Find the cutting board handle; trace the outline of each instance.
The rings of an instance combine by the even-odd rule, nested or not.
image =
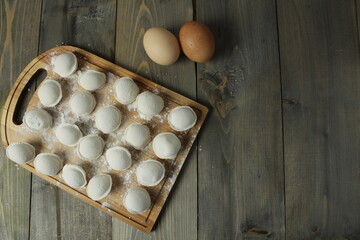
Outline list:
[[[14,123],[14,116],[18,116],[15,114],[18,114],[21,106],[21,101],[24,101],[25,91],[27,91],[31,85],[33,81],[37,80],[40,75],[45,76],[43,79],[46,78],[46,74],[40,74],[46,71],[43,64],[41,64],[40,59],[43,57],[40,55],[29,63],[21,73],[18,78],[15,82],[11,90],[3,107],[2,112],[0,129],[2,142],[5,147],[9,144],[9,140],[7,134],[7,128],[11,128],[15,129],[20,127],[20,122]],[[28,106],[22,106],[26,109]]]

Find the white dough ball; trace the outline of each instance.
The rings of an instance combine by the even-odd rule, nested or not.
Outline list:
[[[168,121],[172,129],[178,131],[185,131],[191,128],[195,125],[197,120],[197,116],[191,107],[187,106],[180,106],[171,110],[171,111],[168,116]]]
[[[62,174],[62,178],[63,178],[66,184],[73,188],[81,188],[85,186],[87,182],[86,179],[86,174],[84,170],[79,166],[72,164],[66,164],[63,168]]]
[[[37,172],[45,175],[52,176],[56,175],[62,168],[63,166],[63,162],[58,155],[50,153],[41,153],[36,156],[36,157],[34,161],[34,166]]]
[[[147,117],[151,117],[160,113],[164,107],[164,103],[163,99],[159,96],[155,94],[148,91],[145,91],[137,96],[136,100],[137,106],[137,111],[141,114],[146,116]]]
[[[118,128],[119,127],[121,123],[122,115],[119,109],[114,106],[104,106],[99,109],[96,113],[95,122],[96,127],[101,131],[106,134],[108,134],[112,132]]]
[[[80,139],[78,145],[77,150],[79,157],[85,160],[95,160],[99,158],[102,154],[104,146],[104,141],[101,137],[96,134],[90,134]]]
[[[43,105],[47,107],[52,107],[58,104],[60,101],[62,97],[62,91],[60,83],[54,80],[46,80],[40,87],[38,91],[38,96],[41,103]]]
[[[35,158],[35,149],[31,144],[24,142],[14,142],[16,143],[11,143],[6,149],[6,154],[7,158],[16,163],[21,164],[31,161]]]
[[[163,164],[158,161],[151,159],[143,162],[137,167],[136,172],[137,180],[139,184],[146,186],[155,186],[160,183],[163,179],[165,175],[165,169],[163,165]]]
[[[42,109],[33,109],[25,112],[24,118],[23,121],[28,128],[32,131],[40,131],[45,130],[52,126],[52,118],[51,116],[46,110]]]
[[[181,147],[181,143],[180,141],[176,135],[170,132],[165,132],[157,135],[154,139],[152,145],[154,151],[157,157],[164,159],[175,159]]]
[[[150,207],[151,203],[151,199],[149,194],[145,189],[141,188],[134,187],[129,189],[128,190],[124,198],[123,203],[125,207],[130,213],[135,214],[139,214],[144,212]]]
[[[150,140],[150,131],[148,127],[142,124],[138,123],[133,123],[126,128],[125,133],[125,139],[127,143],[136,149],[139,150],[143,149],[148,143]]]
[[[70,100],[70,107],[71,109],[76,115],[81,116],[87,115],[91,113],[94,109],[96,105],[96,101],[94,96],[90,93],[86,91],[82,91],[74,94],[72,96]]]
[[[106,151],[106,159],[108,163],[111,168],[118,171],[121,170],[125,170],[129,168],[131,166],[132,162],[131,155],[130,153],[126,148],[117,146],[111,148]]]
[[[110,193],[112,186],[112,179],[110,175],[106,174],[100,174],[91,178],[88,184],[86,189],[88,196],[92,199],[96,201],[100,200],[104,198]]]
[[[95,91],[101,88],[105,85],[106,81],[106,75],[102,72],[101,72],[94,70],[89,70],[80,76],[79,83],[81,87],[89,91]]]
[[[54,71],[62,77],[66,77],[74,73],[77,69],[78,65],[76,56],[71,52],[66,52],[68,53],[65,53],[55,57],[54,66]]]
[[[56,129],[55,134],[59,141],[63,144],[67,146],[75,146],[83,135],[78,126],[73,124],[63,123]]]
[[[116,99],[122,104],[129,104],[135,101],[136,98],[139,93],[139,89],[135,82],[129,77],[122,77],[124,78],[117,79],[114,85],[115,95]]]

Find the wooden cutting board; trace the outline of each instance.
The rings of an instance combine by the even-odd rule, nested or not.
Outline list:
[[[93,176],[102,172],[110,174],[113,180],[112,192],[104,200],[94,201],[87,196],[85,189],[74,189],[65,184],[61,176],[61,172],[55,176],[48,176],[40,174],[33,168],[33,162],[22,164],[22,167],[80,199],[108,214],[121,220],[147,233],[151,231],[160,213],[200,129],[208,112],[207,107],[157,84],[88,52],[72,46],[60,46],[46,52],[33,59],[21,73],[11,90],[4,106],[1,119],[1,137],[4,148],[14,142],[25,141],[35,146],[37,153],[44,152],[52,152],[60,155],[63,159],[65,164],[72,163],[81,165],[86,172],[88,181]],[[140,122],[148,126],[151,132],[152,138],[161,132],[169,131],[175,133],[182,143],[182,147],[176,159],[172,160],[158,159],[151,148],[151,142],[142,152],[128,147],[133,157],[133,165],[126,171],[115,171],[110,169],[103,155],[98,161],[83,161],[76,155],[74,147],[67,147],[58,142],[53,131],[61,122],[70,122],[78,125],[85,135],[91,133],[98,133],[105,140],[106,144],[104,151],[113,146],[126,146],[122,134],[127,126],[134,122]],[[63,97],[60,103],[55,107],[45,109],[53,116],[54,128],[41,132],[31,132],[22,124],[16,124],[14,120],[18,104],[21,104],[21,94],[27,90],[27,84],[39,70],[44,70],[48,73],[46,79],[54,79],[59,81],[62,86]],[[79,71],[83,72],[88,69],[92,69],[104,72],[107,76],[107,82],[105,87],[95,92],[97,106],[89,118],[79,118],[71,112],[68,103],[72,94],[81,89],[77,82],[76,74],[67,78],[62,78],[52,71],[51,61],[53,57],[68,51],[72,51],[78,57]],[[155,187],[143,187],[149,192],[152,202],[151,207],[144,213],[138,215],[130,214],[122,204],[124,194],[129,187],[140,186],[136,181],[135,170],[139,163],[150,158],[156,159],[164,164],[166,171],[164,180]],[[150,120],[143,120],[133,107],[120,104],[116,101],[113,91],[113,84],[116,79],[123,76],[129,76],[137,83],[141,92],[147,90],[158,94],[164,99],[165,105],[164,110],[157,116]],[[112,134],[101,134],[94,126],[94,114],[98,108],[105,105],[114,105],[120,109],[123,115],[121,127]],[[179,105],[186,105],[193,108],[198,118],[196,125],[188,131],[180,132],[173,131],[168,124],[166,117],[170,110]],[[36,91],[28,104],[27,109],[42,108]]]

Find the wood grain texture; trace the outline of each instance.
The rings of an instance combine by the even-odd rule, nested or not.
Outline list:
[[[287,239],[360,239],[360,207],[359,148],[360,134],[358,126],[360,115],[358,103],[360,99],[360,64],[355,1],[334,1],[317,0],[297,1],[279,0],[278,8],[283,98],[285,163],[285,173]]]
[[[216,51],[214,57],[210,62],[197,65],[198,83],[198,94],[200,102],[211,104],[213,110],[209,117],[199,138],[198,170],[199,188],[198,186],[199,222],[198,231],[199,239],[285,239],[284,185],[280,77],[276,13],[275,1],[237,1],[225,2],[196,0],[196,19],[209,25],[216,38]]]
[[[30,60],[37,55],[41,8],[41,0],[29,1],[24,0],[20,1],[0,1],[0,78],[1,82],[0,93],[0,106],[2,107],[13,82],[15,81],[18,75]],[[5,156],[5,151],[1,146],[0,153],[0,239],[5,239],[9,240],[16,239],[27,239],[29,235],[29,222],[30,206],[31,184],[31,174],[8,160]],[[30,15],[26,14],[29,12],[33,13]],[[29,21],[34,23],[29,25]]]
[[[184,22],[192,20],[193,13],[191,1],[138,1],[118,1],[115,63],[124,67],[171,89],[195,100],[196,94],[195,65],[183,56],[174,64],[170,66],[160,66],[152,62],[147,56],[143,48],[142,39],[145,31],[149,28],[156,26],[164,27],[177,35],[179,28]],[[159,217],[157,225],[152,233],[146,235],[133,228],[114,219],[113,222],[113,239],[197,239],[197,168],[196,149],[193,148],[176,183],[171,197],[165,206],[163,213]]]
[[[80,1],[82,0],[61,1],[43,0],[39,52],[43,52],[57,45],[69,44],[83,48],[92,52],[111,61],[114,59],[115,37],[115,33],[116,1],[112,0]],[[32,211],[31,218],[31,239],[51,239],[55,236],[62,239],[107,239],[111,238],[112,227],[111,226],[111,217],[105,214],[85,203],[76,199],[67,193],[51,186],[44,181],[37,177],[34,177],[33,184],[32,198],[39,201],[32,201],[32,208],[36,209],[41,207],[47,211]],[[43,231],[41,228],[46,221],[48,229]],[[56,213],[55,217],[48,218],[49,213],[53,214]]]

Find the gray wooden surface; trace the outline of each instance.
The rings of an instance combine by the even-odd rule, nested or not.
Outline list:
[[[358,125],[360,118],[360,74],[359,27],[360,1],[332,0],[229,0],[225,1],[205,0],[166,1],[66,0],[55,1],[51,0],[5,0],[0,2],[0,106],[2,106],[14,81],[29,61],[40,53],[57,45],[69,44],[85,49],[206,105],[210,107],[210,113],[203,128],[153,232],[145,234],[101,212],[25,171],[5,158],[4,150],[0,148],[0,239],[40,239],[254,239],[319,239],[360,240],[360,133]],[[142,46],[142,37],[147,28],[154,26],[164,27],[176,34],[183,23],[194,19],[207,23],[216,37],[217,48],[213,60],[203,64],[195,64],[182,55],[176,64],[166,67],[155,65],[146,55]],[[30,95],[38,83],[30,87]]]

